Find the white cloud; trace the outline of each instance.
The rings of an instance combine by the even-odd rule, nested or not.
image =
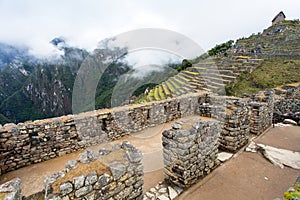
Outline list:
[[[23,43],[32,47],[34,53],[47,54],[53,50],[48,42],[55,37],[62,36],[68,38],[70,44],[86,48],[94,48],[98,41],[107,37],[112,37],[120,33],[140,28],[163,28],[178,32],[185,35],[195,41],[206,50],[218,43],[231,39],[236,39],[240,37],[249,35],[254,32],[258,32],[270,25],[273,17],[281,10],[285,12],[286,16],[290,19],[299,18],[299,13],[300,1],[294,0],[268,0],[264,1],[258,0],[245,1],[237,0],[229,0],[225,1],[221,0],[202,1],[192,0],[181,1],[167,0],[162,1],[154,0],[150,1],[144,0],[134,0],[130,1],[114,0],[67,0],[63,1],[57,0],[0,0],[0,23],[1,27],[0,36],[0,41],[15,44]]]

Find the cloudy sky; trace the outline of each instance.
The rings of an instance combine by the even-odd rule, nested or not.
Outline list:
[[[62,36],[67,38],[69,44],[91,49],[94,48],[99,41],[105,38],[114,36],[134,29],[147,28],[161,28],[166,29],[180,33],[193,40],[204,49],[207,50],[212,47],[217,43],[225,42],[230,39],[235,39],[255,33],[259,32],[270,25],[273,18],[280,10],[284,11],[288,19],[293,19],[300,18],[299,14],[300,0],[205,0],[121,0],[0,0],[0,22],[1,26],[0,37],[0,42],[29,45],[34,53],[46,54],[50,45],[49,41],[55,37]]]

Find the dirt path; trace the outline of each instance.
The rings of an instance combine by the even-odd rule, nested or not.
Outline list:
[[[171,128],[172,121],[152,128],[148,128],[143,131],[126,136],[118,140],[113,142],[95,146],[89,149],[99,150],[99,148],[104,147],[111,146],[116,143],[120,143],[123,141],[128,141],[143,152],[143,160],[142,160],[144,167],[144,192],[155,186],[156,184],[164,179],[163,172],[163,166],[162,145],[161,136],[163,131]],[[0,184],[10,180],[16,177],[20,178],[22,182],[22,191],[23,195],[27,196],[35,193],[42,190],[43,186],[43,181],[46,176],[50,175],[59,171],[65,169],[65,163],[69,160],[78,159],[79,155],[82,151],[60,157],[47,161],[19,169],[0,176]],[[197,116],[191,116],[189,117],[179,119],[195,118]]]
[[[267,200],[274,199],[278,197],[282,197],[284,192],[293,185],[296,179],[300,174],[300,170],[297,170],[286,167],[282,169],[272,164],[261,155],[257,153],[242,152],[212,172],[212,173],[196,184],[177,198],[179,200],[206,200],[211,199],[234,200]],[[300,127],[288,127],[278,128],[272,128],[262,136],[255,140],[257,142],[291,150],[299,150],[300,146]]]

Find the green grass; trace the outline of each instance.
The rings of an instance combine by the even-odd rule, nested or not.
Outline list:
[[[179,73],[178,78],[183,80],[187,82],[188,81],[191,79],[188,79],[180,74]]]
[[[176,84],[175,79],[174,81],[171,77],[170,81],[174,86],[176,89],[180,88],[180,86]]]
[[[181,85],[182,85],[186,84],[178,78],[176,77],[174,77],[173,81],[174,81]]]
[[[192,75],[199,75],[201,73],[197,72],[193,72],[185,70],[184,72],[185,72]]]
[[[154,91],[154,98],[157,100],[161,100],[159,96],[159,91],[157,86]]]
[[[171,85],[169,81],[167,81],[166,84],[171,91],[172,92],[176,91],[175,90],[175,88]]]
[[[162,99],[166,99],[166,97],[163,90],[161,85],[159,85],[158,89],[159,95],[161,98]]]
[[[154,98],[154,89],[151,89],[148,95],[148,98],[151,100],[155,99]]]
[[[171,95],[171,93],[169,89],[168,89],[166,84],[164,83],[163,82],[162,86],[164,90],[166,95]]]
[[[242,73],[237,79],[237,82],[233,82],[226,86],[226,93],[229,95],[234,95],[239,96],[244,93],[253,94],[261,90],[264,90],[270,88],[274,88],[286,84],[296,82],[300,82],[300,78],[299,74],[300,70],[300,60],[282,59],[272,59],[265,61],[257,68],[251,73],[247,72]]]

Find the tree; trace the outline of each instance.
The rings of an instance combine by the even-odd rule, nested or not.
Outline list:
[[[233,40],[229,40],[228,42],[220,44],[221,45],[217,45],[210,50],[208,52],[209,55],[211,56],[215,55],[219,53],[223,53],[224,52],[230,48],[231,48],[234,41]]]

